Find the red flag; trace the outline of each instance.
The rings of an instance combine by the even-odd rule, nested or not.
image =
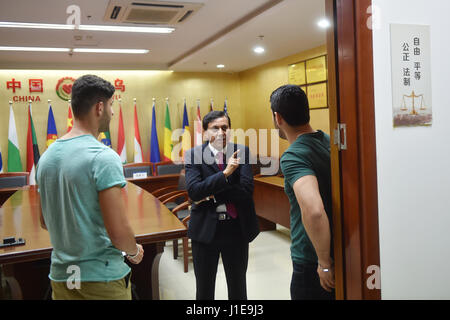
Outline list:
[[[134,162],[137,163],[142,163],[143,161],[143,155],[141,141],[140,137],[138,121],[136,103],[136,98],[134,101],[134,125],[135,129],[134,148]]]
[[[121,158],[122,163],[126,163],[126,151],[125,138],[123,121],[122,110],[121,106],[120,105],[119,118],[118,138],[118,140],[117,151]]]
[[[68,114],[67,125],[67,132],[70,132],[73,126],[73,121],[71,109],[70,102],[69,100]]]
[[[203,140],[202,137],[202,124],[200,110],[200,102],[201,101],[197,100],[197,114],[196,119],[194,122],[194,129],[195,133],[194,138],[194,146],[202,145]]]

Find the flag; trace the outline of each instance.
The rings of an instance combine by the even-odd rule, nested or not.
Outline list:
[[[33,122],[32,117],[31,103],[29,103],[28,114],[28,120],[27,143],[27,171],[30,173],[29,178],[29,185],[36,185],[35,176],[35,169],[40,157],[36,136],[35,130]]]
[[[73,121],[71,108],[70,101],[69,99],[68,113],[67,126],[67,133],[70,132],[73,126]]]
[[[12,103],[10,103],[10,117],[9,121],[8,144],[8,161],[7,159],[8,167],[8,172],[23,172],[22,165],[20,155],[20,151],[19,147],[17,134],[15,122],[14,115],[12,107]]]
[[[225,114],[229,114],[227,112],[227,100],[225,97],[224,107],[223,111]]]
[[[101,132],[99,136],[99,140],[105,145],[111,148],[111,141],[110,132],[108,131],[104,131],[106,132]]]
[[[1,147],[0,149],[0,173],[3,173],[3,165],[1,151]]]
[[[160,156],[160,152],[157,134],[156,120],[155,111],[155,101],[153,101],[152,116],[151,135],[150,158],[150,162],[155,163],[157,163],[161,161]]]
[[[142,163],[143,161],[143,155],[142,151],[140,135],[139,130],[138,119],[137,115],[136,98],[134,101],[134,125],[135,129],[134,148],[134,162],[137,163]]]
[[[210,104],[210,108],[209,112],[213,111],[213,100],[211,97]]]
[[[191,138],[189,124],[187,110],[186,105],[186,101],[184,101],[183,123],[182,147],[182,152],[183,158],[186,151],[188,151],[191,147]]]
[[[126,147],[124,129],[122,111],[121,104],[120,106],[119,117],[118,136],[117,152],[120,156],[122,162],[124,165],[127,161]]]
[[[202,145],[203,140],[202,135],[202,124],[200,110],[200,100],[197,100],[197,112],[196,119],[194,123],[194,129],[195,133],[194,140],[194,146]]]
[[[57,135],[57,131],[53,113],[51,106],[49,102],[48,122],[47,129],[47,143],[46,141],[47,148],[58,138]]]
[[[172,133],[170,117],[168,100],[167,98],[166,103],[165,121],[164,136],[164,160],[166,161],[170,161],[172,160],[172,156],[171,156],[173,148],[172,139]]]

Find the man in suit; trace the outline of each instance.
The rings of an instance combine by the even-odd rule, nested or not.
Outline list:
[[[228,142],[230,127],[230,119],[226,113],[218,111],[213,111],[204,116],[202,126],[209,141],[188,151],[185,156],[186,178],[187,191],[193,203],[191,211],[191,217],[187,236],[192,239],[192,251],[196,281],[196,299],[201,300],[214,300],[215,283],[219,256],[221,255],[227,280],[228,296],[230,300],[247,300],[246,283],[246,273],[247,269],[249,244],[258,234],[259,230],[253,199],[253,176],[250,161],[250,153],[248,147]]]

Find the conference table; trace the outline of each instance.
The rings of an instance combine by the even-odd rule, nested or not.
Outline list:
[[[48,231],[41,229],[39,215],[40,199],[36,186],[26,186],[15,191],[3,205],[0,209],[0,241],[7,237],[24,238],[25,245],[4,248],[0,248],[0,263],[12,292],[12,297],[16,299],[39,299],[48,298],[49,282],[48,277],[52,248]],[[140,264],[134,265],[125,260],[132,269],[132,282],[135,286],[133,294],[140,299],[159,299],[159,281],[158,274],[159,262],[166,241],[182,238],[186,236],[187,231],[184,225],[157,199],[150,193],[144,190],[133,183],[127,183],[126,187],[122,189],[122,194],[126,207],[126,213],[136,236],[136,241],[144,246],[144,259]]]
[[[279,176],[260,176],[254,178],[254,197],[255,209],[260,221],[264,221],[264,226],[261,230],[274,230],[277,224],[281,225],[287,228],[290,228],[290,206],[289,201],[284,191],[284,178]]]

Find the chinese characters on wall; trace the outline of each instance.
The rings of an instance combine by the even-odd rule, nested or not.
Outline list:
[[[413,126],[428,126],[432,124],[431,85],[430,41],[430,33],[429,26],[403,25],[391,24],[391,46],[393,101],[393,119],[394,127]]]
[[[30,101],[35,102],[41,102],[42,97],[39,94],[44,94],[44,90],[55,90],[55,89],[48,87],[44,84],[45,80],[41,78],[18,79],[13,76],[11,79],[6,81],[4,84],[0,84],[0,90],[3,85],[7,92],[11,93],[12,95],[10,100],[16,103],[25,103]],[[69,101],[73,83],[76,79],[69,77],[62,77],[56,84],[56,93],[62,100]],[[120,93],[125,92],[125,85],[124,80],[118,78],[113,81],[116,91],[116,93],[113,98],[117,100],[121,98]]]

